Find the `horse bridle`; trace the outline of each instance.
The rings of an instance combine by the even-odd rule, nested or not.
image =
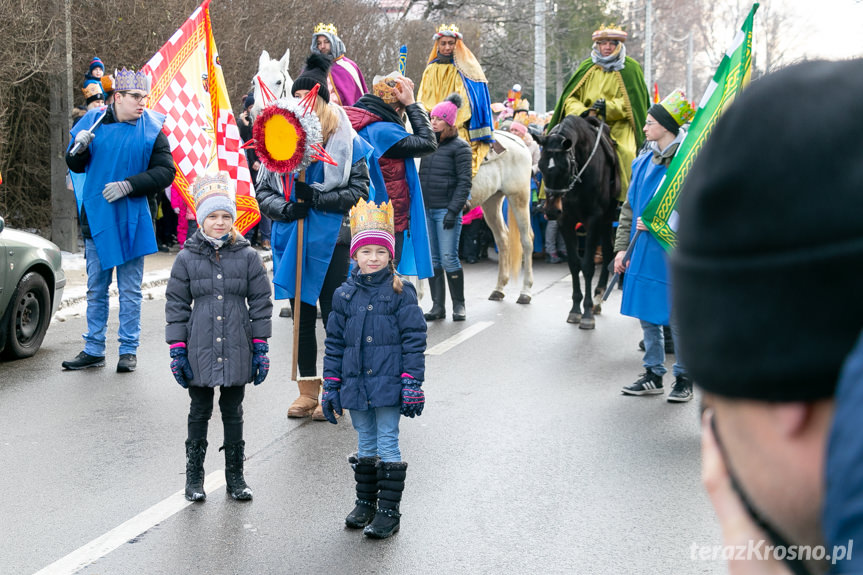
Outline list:
[[[581,177],[584,172],[589,165],[596,153],[603,134],[602,127],[595,127],[597,135],[592,151],[586,161],[575,176],[571,179],[566,188],[562,189],[545,188],[546,193],[554,195],[567,193],[573,188],[575,184],[582,182]],[[570,147],[570,154],[573,164],[578,168],[578,163],[575,158],[573,149]],[[558,150],[549,150],[553,152]]]

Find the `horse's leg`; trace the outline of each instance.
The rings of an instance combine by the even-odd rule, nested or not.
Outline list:
[[[607,287],[610,273],[608,265],[612,262],[614,257],[613,248],[613,236],[614,230],[611,224],[601,223],[603,230],[600,236],[600,240],[602,255],[602,265],[597,286],[594,291],[594,296],[595,300],[594,307],[594,313],[600,314],[602,310],[602,298]]]
[[[582,319],[581,306],[582,295],[580,285],[580,264],[577,255],[577,238],[573,223],[559,217],[560,228],[560,232],[563,237],[568,254],[573,254],[566,260],[570,271],[572,282],[572,304],[567,319],[567,323],[580,323]]]
[[[506,228],[502,215],[502,208],[503,196],[501,192],[497,192],[482,203],[483,214],[487,224],[492,231],[498,250],[499,257],[498,268],[498,278],[496,287],[489,296],[489,300],[495,301],[499,301],[503,299],[505,294],[503,290],[509,279],[508,254],[508,249]]]
[[[533,242],[533,232],[531,227],[529,202],[530,198],[530,189],[528,184],[526,192],[507,196],[512,211],[515,218],[515,222],[510,221],[510,226],[516,226],[520,233],[520,239],[522,250],[522,258],[521,265],[523,273],[522,289],[516,303],[525,304],[531,303],[531,290],[533,282],[532,262]]]
[[[584,314],[581,322],[579,326],[580,329],[595,329],[595,323],[592,292],[592,281],[596,266],[594,258],[600,235],[603,233],[600,217],[602,216],[592,217],[587,225],[586,246],[582,260],[582,270],[584,277],[585,284],[584,307]]]

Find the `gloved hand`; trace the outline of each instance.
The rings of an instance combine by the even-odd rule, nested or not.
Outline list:
[[[132,190],[131,184],[125,180],[115,182],[110,182],[106,184],[102,192],[103,197],[110,203],[112,203],[128,195]]]
[[[599,98],[601,99],[596,100],[592,106],[591,109],[596,111],[598,116],[599,115],[604,118],[606,114],[606,102],[604,98]]]
[[[424,407],[425,400],[424,393],[421,387],[421,382],[413,378],[407,377],[402,377],[401,403],[400,410],[401,414],[412,418],[421,415]]]
[[[270,365],[269,359],[267,355],[269,348],[267,342],[262,340],[255,340],[253,346],[253,356],[252,361],[254,377],[254,385],[258,385],[264,381],[267,377]]]
[[[94,137],[93,133],[86,130],[80,130],[76,135],[74,140],[75,144],[81,145],[75,155],[79,155],[84,153],[84,152],[92,141]]]
[[[309,184],[297,180],[294,184],[295,196],[298,200],[302,200],[304,202],[311,202],[313,198],[314,190]]]
[[[188,388],[189,383],[194,377],[191,367],[188,360],[186,347],[183,345],[170,348],[170,355],[172,359],[171,364],[171,370],[178,384],[184,388]]]
[[[453,229],[457,221],[458,214],[450,210],[448,210],[444,218],[443,223],[443,229]]]
[[[305,218],[308,214],[311,204],[306,202],[302,203],[290,202],[283,207],[282,214],[285,220],[289,222]]]
[[[335,414],[343,415],[343,411],[340,399],[340,391],[341,381],[330,379],[325,379],[323,386],[322,403],[321,403],[323,414],[330,423],[334,424],[338,423]]]

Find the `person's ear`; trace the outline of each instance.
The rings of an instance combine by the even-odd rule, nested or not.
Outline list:
[[[805,402],[788,402],[772,404],[769,409],[771,422],[777,433],[784,437],[795,437],[799,436],[808,430],[809,425],[812,423],[814,414],[814,404]]]

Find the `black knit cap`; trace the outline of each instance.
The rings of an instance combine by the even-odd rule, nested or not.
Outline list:
[[[647,113],[651,116],[661,125],[667,130],[676,136],[679,132],[680,126],[662,104],[654,104],[649,109]]]
[[[686,179],[679,202],[678,248],[671,258],[674,311],[680,324],[681,353],[694,379],[703,389],[721,396],[783,402],[832,398],[842,362],[853,346],[863,324],[863,142],[858,119],[863,116],[863,60],[839,62],[811,62],[790,67],[752,83],[720,119]],[[823,102],[825,86],[830,86],[831,102],[811,114],[812,102]]]
[[[305,68],[295,80],[291,88],[292,95],[298,90],[312,90],[316,83],[320,85],[318,95],[325,101],[329,103],[328,76],[330,65],[330,61],[322,55],[316,54],[312,54],[307,58]]]

